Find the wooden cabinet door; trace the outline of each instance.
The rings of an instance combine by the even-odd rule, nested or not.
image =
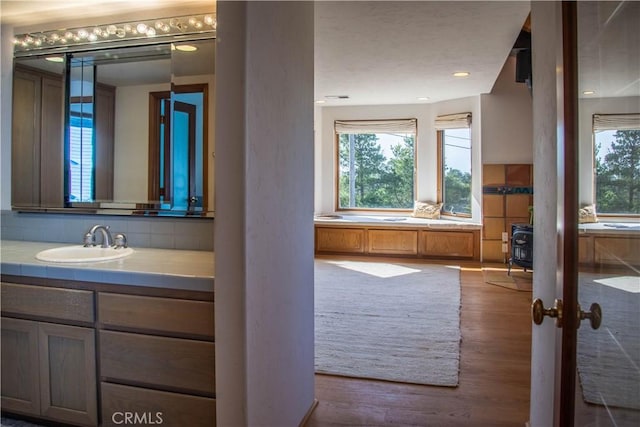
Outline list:
[[[38,323],[41,388],[41,414],[50,418],[65,422],[91,426],[97,425],[97,395],[95,353],[95,331],[89,328],[45,323]]]
[[[40,162],[41,78],[36,74],[16,69],[14,76],[12,116],[12,166],[11,170],[12,176],[12,206],[40,206]]]
[[[318,227],[316,230],[316,252],[332,252],[355,253],[365,253],[365,230],[361,229],[337,228],[324,228]]]
[[[101,200],[112,200],[114,191],[114,151],[115,125],[115,87],[98,83],[96,87],[96,95],[94,107],[96,112],[95,131],[95,198]]]
[[[1,403],[2,409],[30,415],[38,415],[40,411],[40,387],[38,357],[37,322],[2,317],[1,337]]]
[[[155,424],[169,426],[216,427],[216,401],[212,398],[162,391],[102,382],[101,389],[102,427],[115,427],[124,425],[125,414],[133,414],[138,417],[139,425],[148,425]]]
[[[379,230],[368,230],[368,252],[374,254],[390,254],[413,255],[417,255],[418,241],[418,232],[415,230]]]
[[[64,108],[63,83],[62,78],[56,78],[45,76],[42,80],[40,147],[40,205],[47,207],[64,207],[63,177],[64,161],[63,155],[64,151]]]

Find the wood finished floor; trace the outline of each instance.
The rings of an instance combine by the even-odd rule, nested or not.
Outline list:
[[[531,293],[514,291],[485,283],[479,265],[467,264],[461,270],[461,356],[459,386],[454,388],[404,384],[321,375],[316,375],[316,397],[320,401],[306,426],[312,427],[345,425],[358,426],[494,426],[524,426],[529,416],[531,330],[530,309]]]
[[[530,304],[533,295],[529,292],[521,292],[485,283],[480,265],[476,263],[463,263],[461,271],[461,360],[458,388],[426,386],[348,378],[316,374],[316,397],[319,403],[306,425],[310,427],[331,426],[423,426],[446,427],[469,426],[479,427],[524,426],[529,417],[530,384],[531,331]],[[640,411],[586,404],[582,397],[579,383],[576,389],[576,427],[637,427]],[[378,261],[421,262],[414,260],[383,258]],[[489,265],[494,268],[502,265]]]

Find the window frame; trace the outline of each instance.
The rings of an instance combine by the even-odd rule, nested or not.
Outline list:
[[[417,168],[418,162],[417,150],[418,140],[418,124],[416,118],[406,118],[404,119],[354,119],[350,120],[346,119],[339,119],[334,121],[334,145],[333,149],[334,157],[334,168],[335,172],[334,177],[334,208],[336,212],[353,212],[364,213],[368,212],[377,213],[388,213],[392,214],[405,213],[409,213],[413,212],[413,206],[410,208],[381,208],[359,207],[340,207],[340,142],[339,140],[341,133],[336,131],[335,122],[341,121],[346,122],[352,121],[355,122],[359,121],[386,122],[394,120],[415,120],[415,128],[413,150],[413,193],[412,197],[414,205],[418,192]],[[385,132],[376,132],[380,134]]]
[[[592,116],[591,141],[591,145],[592,163],[591,168],[592,190],[592,202],[596,207],[596,214],[598,218],[613,220],[631,218],[636,219],[640,218],[640,213],[621,213],[601,212],[597,210],[599,205],[597,197],[597,160],[595,152],[596,148],[596,132],[602,131],[606,131],[606,129],[596,130],[596,116],[604,117],[609,116],[637,116],[639,113],[594,113]],[[629,130],[627,129],[615,129],[617,132],[621,130]]]
[[[444,203],[444,187],[445,183],[444,168],[444,133],[445,129],[438,129],[437,131],[437,203]],[[473,198],[473,156],[472,158],[473,140],[471,134],[471,127],[468,127],[470,136],[470,152],[471,174],[471,183],[470,194],[472,200]],[[465,218],[469,219],[472,218],[472,213],[451,213],[441,210],[441,216],[453,218]]]

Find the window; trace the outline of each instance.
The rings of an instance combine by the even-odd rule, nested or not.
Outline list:
[[[595,183],[595,200],[597,212],[601,214],[625,214],[640,215],[640,114],[603,114],[593,116]]]
[[[470,127],[471,113],[466,113],[443,116],[439,116],[436,120],[435,126],[438,131],[438,187],[439,193],[438,202],[443,202],[442,215],[470,217],[471,213],[472,178],[471,171],[471,136]]]
[[[337,184],[337,209],[385,209],[408,210],[413,209],[415,194],[415,146],[417,123],[416,119],[400,120],[358,121],[335,121],[337,144],[338,171]]]
[[[90,111],[92,103],[72,103],[70,106],[70,130],[69,134],[70,142],[70,202],[92,202],[94,198],[94,150],[92,114]]]
[[[95,67],[91,57],[79,57],[71,60],[69,72],[69,93],[67,114],[68,126],[65,154],[66,167],[68,171],[68,183],[65,175],[65,200],[72,203],[83,202],[93,202],[95,198],[95,172],[96,168],[95,157],[96,146],[95,141],[96,135],[94,131],[95,107],[94,91],[95,75]]]

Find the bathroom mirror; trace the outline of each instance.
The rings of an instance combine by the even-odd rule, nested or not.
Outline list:
[[[94,50],[83,52],[15,58],[13,111],[12,204],[15,210],[76,211],[115,214],[176,215],[213,216],[213,101],[215,38],[174,42],[155,45]]]

